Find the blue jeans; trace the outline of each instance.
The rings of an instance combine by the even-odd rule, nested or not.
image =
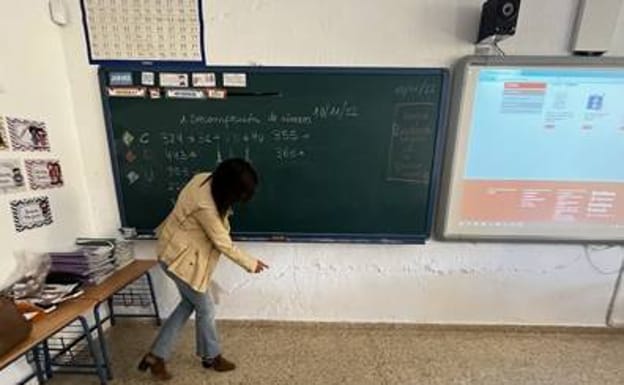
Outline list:
[[[202,358],[214,358],[220,354],[220,350],[215,321],[215,312],[214,305],[211,298],[208,293],[202,293],[194,290],[186,283],[169,271],[165,265],[161,262],[161,267],[168,276],[173,280],[177,287],[181,297],[181,301],[163,325],[151,349],[151,353],[166,360],[170,357],[173,344],[179,331],[186,322],[195,309],[196,314],[196,354]]]

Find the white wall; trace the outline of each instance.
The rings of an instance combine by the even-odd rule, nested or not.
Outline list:
[[[615,276],[600,274],[588,263],[583,247],[576,245],[487,244],[430,242],[427,246],[280,244],[253,243],[244,246],[271,264],[270,273],[252,277],[224,260],[215,276],[223,289],[219,311],[222,318],[339,321],[375,321],[504,324],[602,325]],[[291,0],[211,0],[205,2],[208,59],[217,64],[400,66],[450,66],[458,57],[472,53],[481,0],[396,0],[392,1],[344,0],[295,1]],[[119,225],[94,67],[88,67],[77,1],[71,1],[71,24],[61,30],[67,73],[70,80],[73,117],[78,133],[88,191],[94,235],[111,235]],[[510,54],[566,55],[577,2],[572,0],[523,0],[517,36],[500,45]],[[592,261],[607,273],[617,268],[622,258],[620,249],[592,253]],[[170,283],[158,276],[158,289],[166,309],[170,309],[176,297]],[[612,54],[624,55],[624,33],[616,33]],[[153,244],[141,246],[141,255],[153,257]],[[624,322],[624,304],[620,302],[615,315]],[[624,23],[621,19],[618,31],[624,32]]]
[[[0,245],[4,245],[0,257],[0,288],[4,288],[13,277],[18,262],[12,253],[19,250],[36,251],[63,250],[69,248],[77,235],[92,233],[85,197],[86,193],[81,158],[77,149],[78,141],[73,123],[71,103],[60,31],[49,19],[46,1],[0,1],[0,115],[41,120],[47,122],[52,153],[21,153],[5,151],[0,152],[0,159],[13,158],[59,157],[65,177],[65,186],[59,189],[36,193],[29,192],[0,195]],[[43,195],[49,195],[54,224],[40,229],[26,231],[19,234],[15,232],[9,202],[14,199]],[[21,362],[0,374],[0,383],[14,383],[24,373],[21,369],[25,364]]]
[[[52,153],[32,153],[5,151],[0,152],[0,158],[24,158],[59,157],[65,177],[65,184],[62,188],[35,193],[29,192],[0,195],[0,244],[6,245],[0,258],[0,286],[15,266],[12,251],[17,250],[34,250],[65,249],[71,246],[77,234],[92,232],[85,198],[86,194],[81,156],[77,148],[78,142],[72,116],[72,108],[60,32],[48,17],[47,5],[43,2],[0,2],[0,51],[2,55],[0,62],[0,115],[41,120],[47,123]],[[41,195],[50,195],[54,225],[16,234],[9,206],[10,200]]]

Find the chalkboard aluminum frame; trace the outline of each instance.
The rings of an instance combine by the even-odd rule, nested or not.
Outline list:
[[[443,148],[445,142],[450,88],[450,74],[448,68],[356,67],[278,67],[209,66],[200,68],[205,71],[226,72],[267,73],[317,73],[334,74],[338,73],[359,74],[394,74],[437,75],[441,77],[442,83],[439,104],[439,112],[434,147],[434,154],[428,195],[425,234],[409,235],[377,234],[360,234],[304,233],[236,232],[232,233],[233,239],[243,241],[265,241],[284,242],[349,243],[406,244],[423,244],[431,237],[442,169]],[[169,63],[152,65],[148,66],[135,63],[127,65],[119,65],[99,66],[98,75],[110,155],[114,179],[117,202],[122,228],[131,228],[127,223],[120,181],[120,172],[116,161],[117,156],[110,108],[106,91],[108,71],[168,71],[187,72],[198,71],[200,67],[193,65],[182,66]],[[154,229],[133,229],[140,239],[154,239]]]

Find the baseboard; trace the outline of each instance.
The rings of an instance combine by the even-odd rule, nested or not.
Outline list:
[[[409,323],[394,323],[382,322],[378,323],[366,322],[293,321],[279,320],[253,320],[231,319],[220,319],[216,321],[221,325],[241,327],[248,326],[273,328],[274,327],[299,327],[323,329],[332,328],[357,329],[375,329],[396,330],[394,329],[421,331],[426,332],[450,332],[454,331],[463,332],[490,332],[513,333],[542,333],[605,334],[624,334],[624,328],[615,328],[588,326],[533,325],[489,324],[478,325],[470,324],[431,324]]]

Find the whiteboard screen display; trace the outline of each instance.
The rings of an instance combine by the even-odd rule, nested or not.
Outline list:
[[[624,240],[624,68],[611,67],[537,66],[476,66],[466,67],[455,124],[456,134],[453,150],[448,196],[445,209],[443,235],[450,238],[535,239],[570,240]]]

